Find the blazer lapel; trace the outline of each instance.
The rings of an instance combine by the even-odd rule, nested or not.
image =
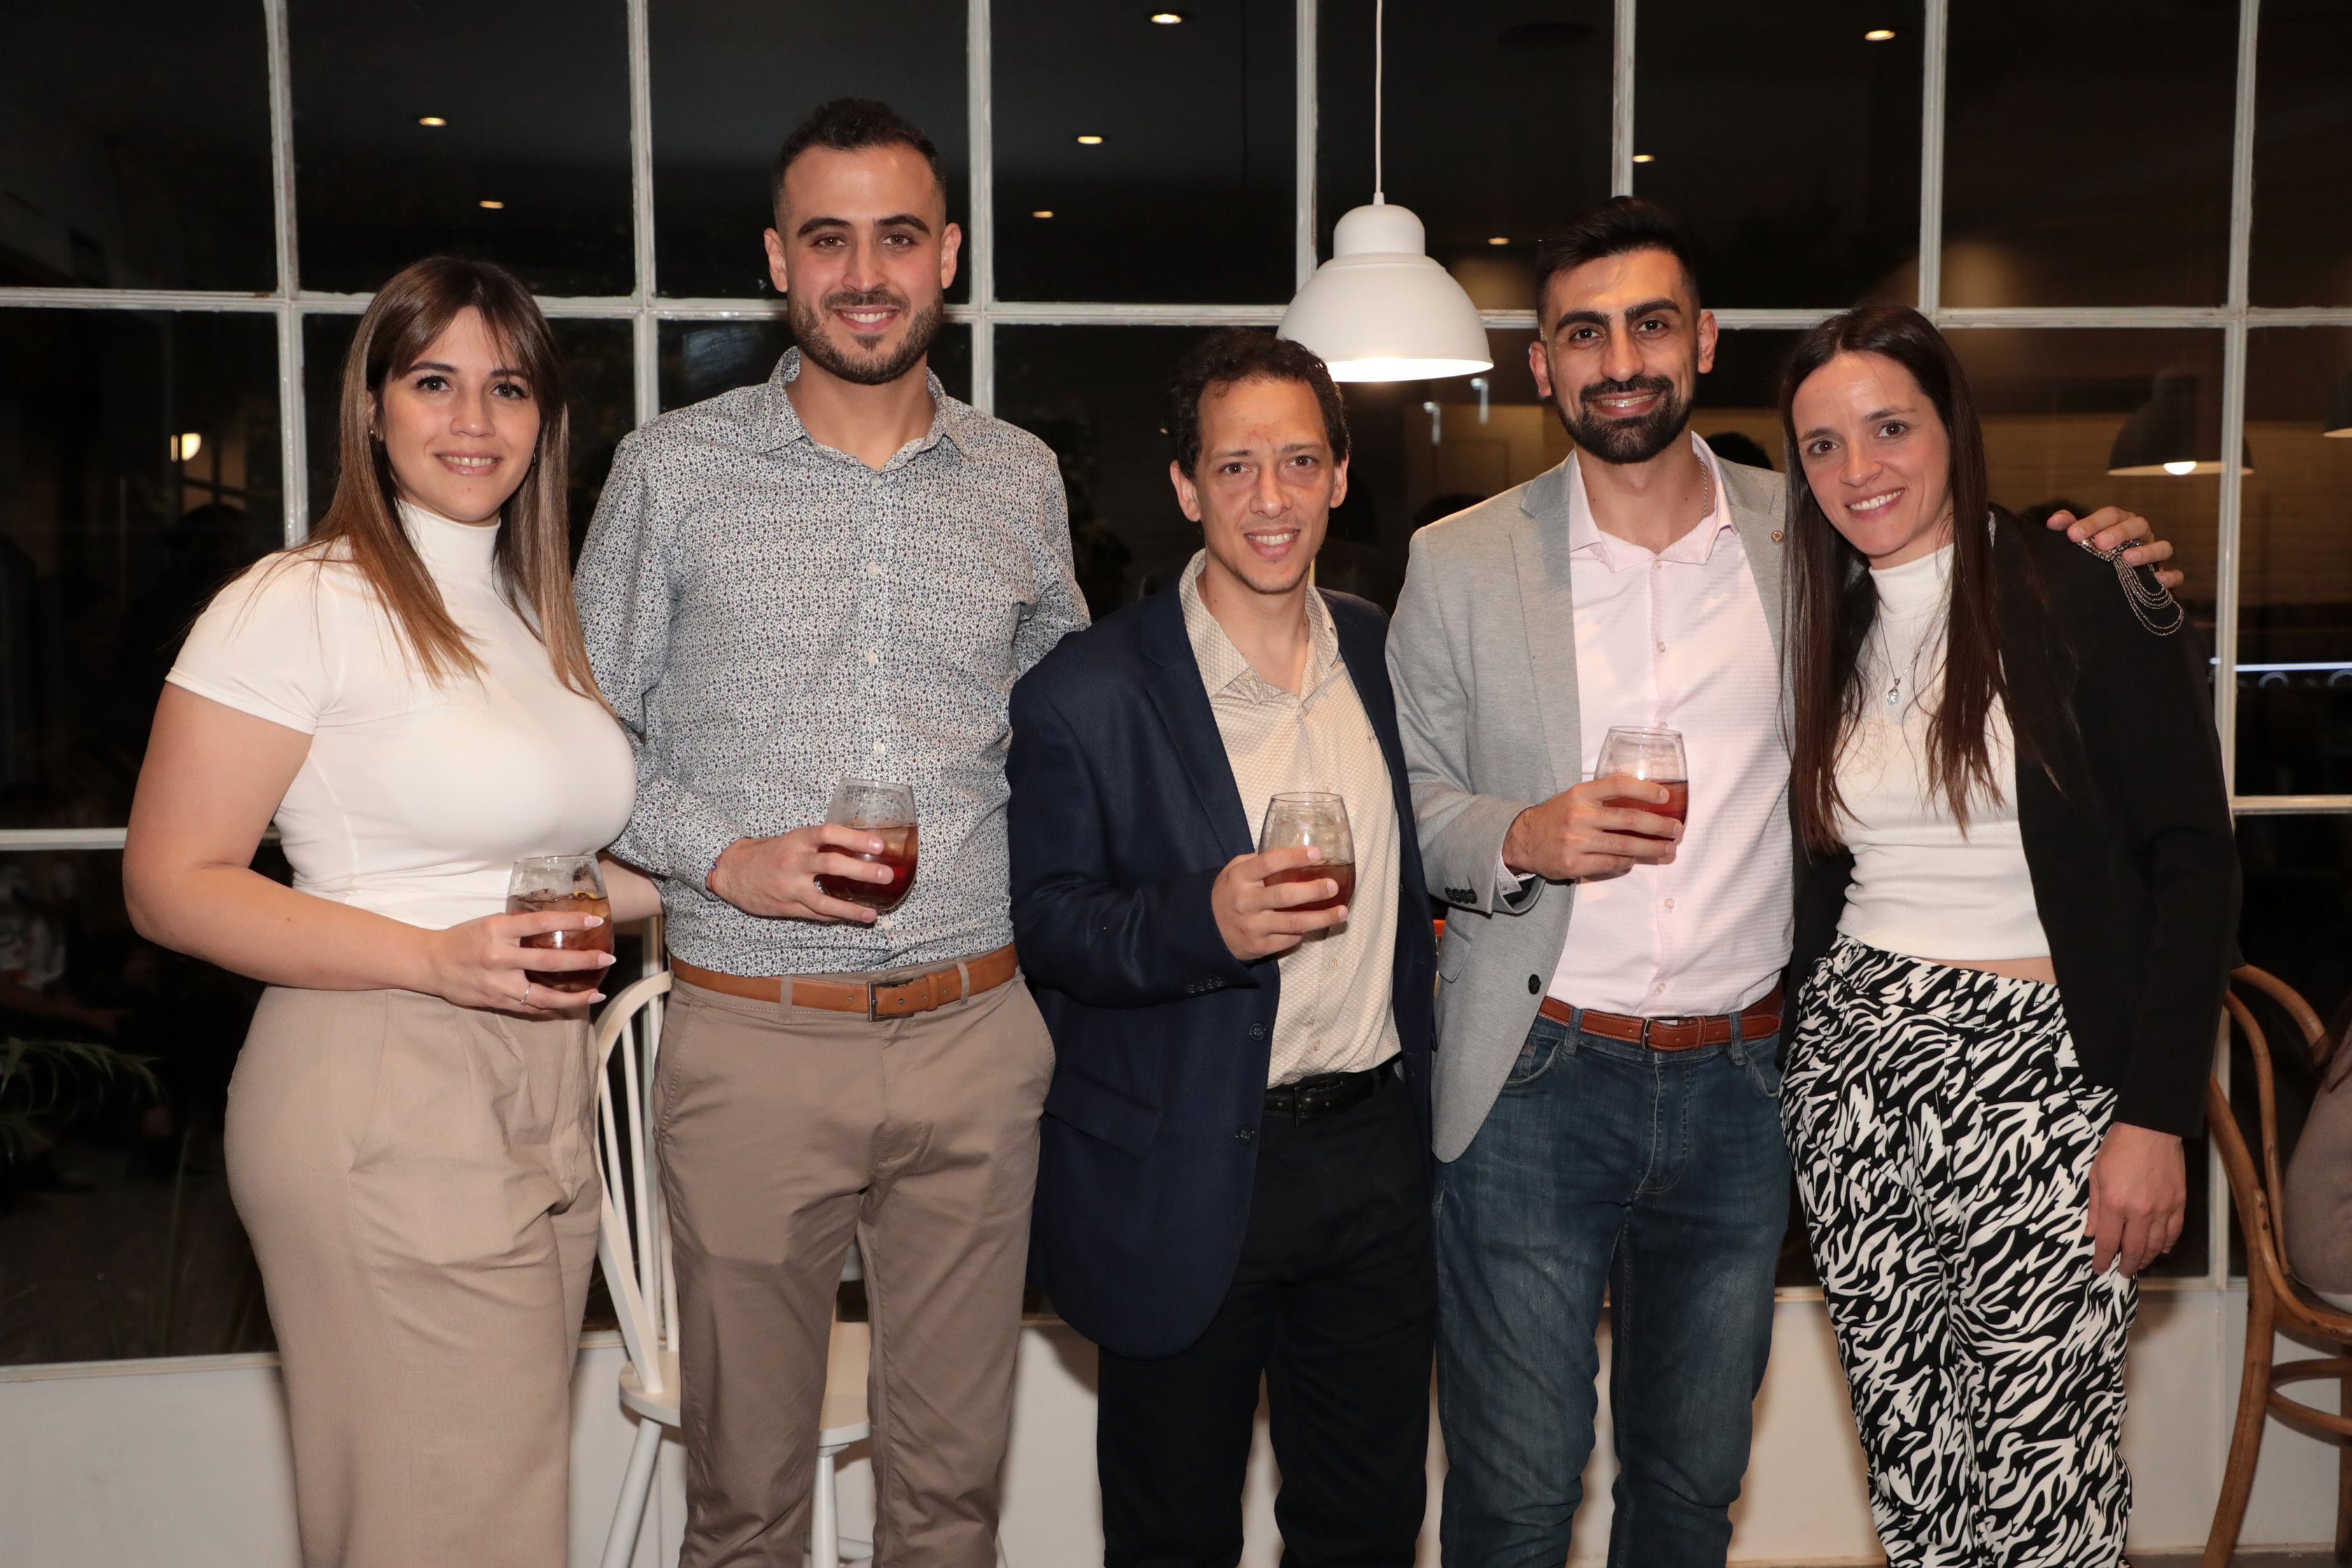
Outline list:
[[[1146,690],[1170,736],[1176,755],[1194,790],[1207,825],[1227,859],[1254,852],[1255,844],[1186,630],[1178,590],[1171,585],[1140,608],[1145,620],[1140,644],[1155,668]]]
[[[1521,499],[1521,515],[1512,537],[1525,637],[1537,706],[1540,714],[1552,775],[1550,795],[1581,782],[1581,744],[1569,520],[1569,465],[1576,460],[1571,457],[1529,483]]]
[[[1408,773],[1403,757],[1392,689],[1387,676],[1384,637],[1369,627],[1360,629],[1353,616],[1331,613],[1341,658],[1372,726],[1389,774],[1394,807],[1401,824],[1414,821]]]
[[[1784,623],[1786,565],[1784,480],[1776,472],[1727,462],[1719,462],[1734,526],[1740,538],[1759,591],[1776,655],[1784,658]]]

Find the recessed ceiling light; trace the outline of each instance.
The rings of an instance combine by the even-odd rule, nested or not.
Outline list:
[[[1509,237],[1506,236],[1494,236],[1488,237],[1486,242],[1491,246],[1504,246],[1510,243]]]
[[[1078,144],[1091,146],[1102,144],[1105,141],[1105,137],[1099,134],[1087,133],[1076,135],[1076,140]]]
[[[202,434],[191,432],[169,437],[171,455],[173,459],[184,463],[194,459],[201,449],[203,443]]]
[[[1895,36],[1895,30],[1890,28],[1875,28],[1866,32],[1864,36],[1866,41],[1879,42],[1892,40]]]
[[[1152,23],[1164,26],[1171,26],[1181,24],[1186,19],[1181,13],[1171,11],[1160,11],[1150,15],[1150,19]]]
[[[1053,209],[1037,209],[1031,212],[1032,218],[1042,219],[1050,219],[1055,216]]]
[[[447,123],[446,118],[436,115],[425,115],[418,117],[417,123],[421,126],[432,128],[445,127]]]
[[[506,205],[502,200],[489,199],[485,198],[480,200],[478,205],[483,209],[491,210],[501,210]]]
[[[1635,163],[1649,163],[1654,162],[1654,155],[1637,153],[1633,155],[1632,162]]]

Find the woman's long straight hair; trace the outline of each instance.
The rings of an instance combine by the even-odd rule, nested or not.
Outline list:
[[[521,373],[541,417],[537,445],[522,482],[504,506],[493,558],[501,593],[538,634],[559,680],[573,690],[601,701],[580,629],[571,584],[568,510],[568,416],[562,362],[545,319],[521,282],[498,265],[467,258],[436,256],[413,264],[384,283],[362,316],[343,369],[339,416],[339,473],[332,500],[297,557],[332,551],[348,559],[375,591],[415,667],[432,682],[480,673],[478,654],[451,615],[398,517],[393,471],[379,429],[384,387],[411,370],[463,310],[477,310],[502,358]]]
[[[1788,634],[1790,652],[1792,787],[1801,837],[1810,850],[1832,850],[1843,844],[1836,763],[1863,707],[1856,668],[1879,609],[1866,559],[1830,521],[1814,497],[1801,460],[1792,404],[1800,387],[1842,353],[1880,355],[1906,371],[1931,402],[1949,440],[1948,494],[1954,520],[1948,609],[1940,693],[1929,719],[1926,757],[1928,788],[1942,795],[1965,832],[1972,793],[1998,801],[2001,793],[1988,744],[1987,721],[1995,703],[2010,706],[2000,654],[1993,531],[1982,521],[1991,514],[1982,431],[1966,373],[1938,329],[1910,307],[1866,306],[1829,319],[1805,333],[1791,352],[1780,382],[1779,403],[1786,453],[1789,526],[1793,554]],[[2014,740],[2021,761],[2035,753],[2021,730]]]

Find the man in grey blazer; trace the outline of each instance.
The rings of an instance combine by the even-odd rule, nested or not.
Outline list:
[[[1566,1559],[1596,1411],[1597,1323],[1605,1287],[1612,1313],[1612,1405],[1619,1461],[1610,1563],[1664,1568],[1722,1564],[1749,1444],[1751,1403],[1765,1366],[1790,1179],[1778,1109],[1779,1052],[1797,870],[1780,705],[1784,489],[1776,473],[1720,461],[1687,430],[1697,376],[1711,368],[1717,331],[1671,219],[1651,205],[1622,197],[1583,216],[1539,251],[1534,375],[1580,450],[1556,469],[1418,533],[1388,648],[1429,887],[1450,906],[1441,952],[1435,1082],[1440,1409],[1450,1462],[1441,1524],[1445,1562],[1466,1568],[1555,1568]],[[1665,803],[1664,788],[1591,774],[1605,731],[1617,724],[1681,731],[1690,764],[1687,828],[1639,805]],[[2137,518],[2059,514],[2052,523],[2109,546],[2146,535]]]

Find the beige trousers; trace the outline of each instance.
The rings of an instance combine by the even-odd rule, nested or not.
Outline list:
[[[834,1300],[852,1233],[860,1244],[874,1336],[868,1388],[877,1499],[877,1568],[992,1568],[1043,1100],[1052,1071],[1052,1044],[1024,983],[1019,980],[911,1018],[885,1020],[740,999],[679,983],[663,1048],[657,1094],[663,1176],[675,1231],[689,1510],[680,1568],[801,1565]]]
[[[227,1167],[233,1195],[260,1265],[289,1405],[301,1548],[306,1568],[407,1568],[435,1563],[478,1568],[562,1568],[568,1542],[569,1383],[595,1246],[600,1200],[585,1024],[518,1019],[402,991],[341,993],[271,988],[261,1000],[232,1081],[226,1121]]]

